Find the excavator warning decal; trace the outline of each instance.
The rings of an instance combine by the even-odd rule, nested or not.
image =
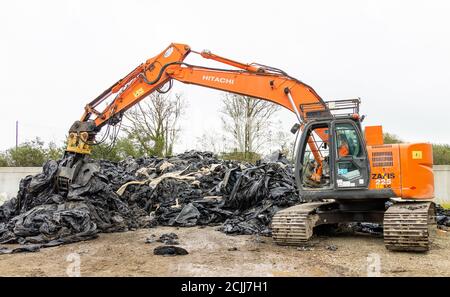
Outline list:
[[[143,94],[144,93],[144,89],[142,88],[140,88],[133,93],[135,97],[136,98],[137,98]]]
[[[412,154],[412,159],[422,159],[423,157],[422,151],[413,151]]]

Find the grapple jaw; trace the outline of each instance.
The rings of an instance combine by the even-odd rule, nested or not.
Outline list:
[[[96,163],[92,162],[88,155],[84,154],[78,154],[67,152],[65,156],[60,162],[56,178],[56,184],[58,193],[64,196],[68,193],[71,185],[74,184],[81,186],[85,186],[91,179],[95,173],[100,171],[100,166]]]

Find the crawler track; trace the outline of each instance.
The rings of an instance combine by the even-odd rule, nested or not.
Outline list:
[[[407,251],[424,252],[430,250],[431,236],[431,232],[435,223],[435,210],[433,202],[397,202],[390,207],[384,214],[383,224],[384,232],[384,241],[387,249],[393,251]],[[298,246],[304,244],[312,237],[314,227],[321,224],[331,223],[330,219],[326,220],[326,207],[321,207],[331,203],[329,202],[317,202],[298,205],[280,211],[272,218],[272,235],[276,244],[288,246]],[[343,216],[349,213],[341,213],[341,217],[337,216],[333,217],[334,223],[341,223],[354,221],[351,218]]]
[[[329,202],[319,202],[317,203],[308,203],[294,206],[278,212],[272,219],[272,235],[275,242],[280,245],[291,246],[296,246],[301,245],[308,241],[313,236],[313,229],[320,217],[314,213],[316,209],[323,205],[329,204]]]
[[[417,202],[415,203],[397,203],[391,206],[386,212],[384,216],[384,238],[386,249],[394,251],[412,251],[421,252],[428,251],[430,247],[430,231],[435,221],[434,210],[434,204],[430,202]]]

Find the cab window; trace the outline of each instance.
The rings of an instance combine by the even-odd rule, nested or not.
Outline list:
[[[364,185],[365,180],[360,169],[356,164],[360,158],[364,157],[364,153],[362,147],[358,134],[353,125],[348,123],[339,123],[335,127],[336,135],[337,163],[337,176],[336,183],[339,188],[347,188],[358,187]]]
[[[353,157],[363,157],[363,152],[359,138],[358,134],[353,125],[346,123],[336,124],[336,132],[337,154],[338,158]]]
[[[328,140],[329,132],[329,126],[319,126],[311,129],[308,133],[308,135],[302,149],[303,151],[303,155],[301,172],[302,186],[305,189],[321,189],[330,187],[330,170],[329,161],[330,149]]]

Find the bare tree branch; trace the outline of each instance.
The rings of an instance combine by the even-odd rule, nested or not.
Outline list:
[[[273,103],[259,99],[229,93],[225,93],[222,98],[223,106],[221,111],[223,115],[221,118],[224,129],[231,137],[236,149],[244,154],[257,152],[261,150],[269,136],[269,127],[271,122],[271,118],[275,112],[279,110],[279,106]]]
[[[153,93],[147,98],[126,112],[124,116],[126,120],[123,124],[124,129],[128,136],[135,141],[135,143],[144,154],[149,155],[155,155],[164,156],[171,155],[173,151],[173,146],[176,142],[180,131],[179,124],[179,118],[183,115],[186,105],[181,94],[175,94],[173,99],[170,94]]]

